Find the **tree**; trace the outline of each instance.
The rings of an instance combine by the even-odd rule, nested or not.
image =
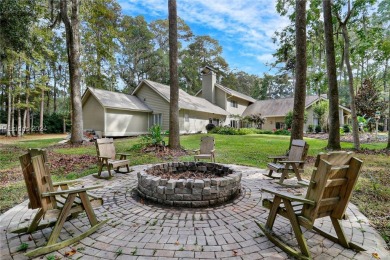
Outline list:
[[[375,88],[371,80],[370,79],[366,79],[363,83],[362,87],[358,90],[355,100],[356,104],[356,108],[357,114],[365,117],[368,118],[370,117],[373,118],[375,117],[375,112],[378,111],[383,112],[386,108],[386,102],[384,101],[379,100],[380,96],[380,92],[376,89]]]
[[[250,122],[255,124],[257,129],[262,129],[262,125],[264,124],[266,119],[263,117],[262,117],[261,113],[256,113],[258,114],[252,114],[247,116],[242,120]]]
[[[177,22],[177,13],[176,0],[168,0],[169,22],[169,58],[170,80],[170,100],[169,123],[169,144],[170,148],[175,149],[180,149],[180,140],[179,117],[179,93],[178,70],[178,49]]]
[[[355,99],[354,80],[352,68],[350,58],[350,39],[348,31],[347,25],[349,21],[352,16],[356,6],[351,7],[351,2],[348,0],[347,7],[347,12],[345,17],[343,21],[337,9],[336,11],[335,11],[339,26],[341,28],[344,41],[344,61],[347,69],[348,81],[349,92],[350,98],[350,103],[352,123],[353,138],[354,144],[354,148],[359,151],[360,147],[360,144],[358,128],[358,123],[356,109]],[[338,9],[343,8],[339,4]],[[360,4],[362,3],[357,3]]]
[[[291,129],[293,121],[293,111],[289,111],[285,116],[285,122],[284,120],[287,129]],[[305,111],[304,116],[304,123],[306,123],[308,119],[308,115],[307,111]]]
[[[296,76],[294,98],[293,120],[292,127],[290,143],[291,143],[293,139],[303,139],[304,115],[305,109],[306,87],[306,75],[307,71],[306,50],[306,0],[302,0],[300,1],[296,1],[296,24],[295,22],[296,30]]]
[[[328,84],[329,112],[329,135],[327,148],[333,150],[341,150],[340,141],[340,134],[339,127],[340,129],[339,112],[339,101],[336,70],[335,53],[333,33],[333,27],[331,9],[331,2],[328,0],[323,0],[324,26],[325,36],[326,58]]]
[[[316,116],[317,116],[319,123],[319,127],[320,125],[321,129],[324,129],[325,124],[326,126],[327,119],[329,116],[327,115],[329,110],[329,106],[328,102],[322,100],[313,106],[313,111]]]
[[[66,40],[66,45],[68,58],[69,70],[69,76],[71,95],[72,114],[71,117],[72,125],[70,142],[74,144],[83,142],[83,129],[82,110],[80,82],[80,35],[79,28],[80,24],[79,17],[79,7],[80,3],[79,0],[70,0],[71,5],[70,18],[68,14],[68,0],[60,0],[60,16],[65,26]]]

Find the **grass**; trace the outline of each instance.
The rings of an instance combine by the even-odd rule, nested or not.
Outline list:
[[[351,201],[368,217],[371,223],[375,226],[387,243],[390,243],[390,222],[388,218],[390,205],[390,173],[388,169],[389,156],[384,154],[372,154],[364,152],[356,155],[364,161],[364,166]],[[214,135],[216,142],[216,161],[220,163],[229,163],[264,168],[269,161],[267,157],[271,155],[280,155],[285,153],[289,142],[289,136],[263,135]],[[20,172],[18,157],[24,153],[27,148],[43,148],[48,147],[59,156],[64,155],[80,156],[85,155],[96,156],[96,150],[93,144],[81,146],[57,145],[59,138],[51,138],[53,139],[17,141],[6,144],[0,144],[0,162],[2,167],[0,173],[13,173]],[[115,139],[116,151],[130,154],[131,165],[149,164],[165,161],[161,158],[157,158],[154,154],[142,153],[139,148],[140,138]],[[0,187],[0,212],[4,212],[5,210],[26,199],[26,193],[23,179],[8,182]],[[54,181],[76,179],[97,172],[97,165],[91,165],[86,169],[80,170],[77,166],[68,173],[61,169],[53,169],[52,173]],[[181,144],[188,152],[199,148],[201,134],[187,135],[181,137]],[[309,150],[309,156],[315,156],[320,152],[325,152],[326,140],[312,139],[308,138]],[[385,143],[361,144],[362,149],[380,150],[385,148]],[[193,155],[185,155],[176,159],[182,161],[193,161]],[[309,164],[305,170],[304,176],[309,179],[313,166]],[[353,145],[349,143],[342,143],[342,149],[352,149]]]

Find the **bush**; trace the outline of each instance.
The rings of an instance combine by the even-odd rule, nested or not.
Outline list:
[[[344,126],[343,124],[343,129],[344,133],[349,133],[351,130],[350,125],[346,124]]]
[[[308,131],[309,133],[313,133],[314,131],[314,125],[310,125],[312,124],[308,125]]]
[[[206,125],[206,129],[208,133],[209,132],[216,127],[214,124],[210,123]]]
[[[233,128],[226,126],[218,126],[216,127],[209,132],[219,134],[226,135],[236,135],[238,134],[236,129],[234,128]]]
[[[55,113],[49,114],[51,115],[44,114],[44,132],[47,133],[63,133],[63,115],[62,115]],[[66,121],[66,129],[69,129],[70,127],[69,121]],[[34,126],[37,121],[39,125],[39,117],[38,120],[34,121]]]
[[[316,125],[315,128],[315,133],[317,133],[321,132],[321,126],[320,125]]]
[[[279,130],[275,130],[274,133],[276,135],[290,135],[291,133],[291,132],[285,129],[277,129]]]
[[[147,144],[160,145],[164,145],[165,143],[163,139],[168,133],[168,131],[162,131],[160,125],[153,125],[149,130],[149,134],[147,135],[142,136],[141,141],[143,143],[147,145]]]

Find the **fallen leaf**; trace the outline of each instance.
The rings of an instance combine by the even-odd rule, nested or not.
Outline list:
[[[29,234],[28,240],[31,241],[33,240],[32,236],[30,235]]]
[[[237,256],[238,252],[237,250],[233,250],[233,256]]]
[[[376,253],[372,253],[372,256],[376,259],[381,259],[378,253],[374,252]]]
[[[175,245],[179,245],[180,244],[178,240],[177,242],[176,240]]]
[[[66,251],[65,254],[66,257],[73,256],[75,253],[76,255],[77,250],[73,248],[72,249],[71,251]]]

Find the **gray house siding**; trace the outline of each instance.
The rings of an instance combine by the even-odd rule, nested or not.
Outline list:
[[[144,112],[132,111],[112,109],[106,109],[106,123],[105,136],[134,136],[147,133],[148,129],[148,114],[150,113]]]
[[[152,109],[154,114],[162,114],[162,129],[164,130],[168,130],[169,128],[169,103],[163,98],[148,86],[144,85],[137,91],[136,95],[139,99],[145,103]]]
[[[93,129],[97,131],[101,131],[104,132],[104,118],[105,112],[103,107],[97,100],[93,95],[89,95],[88,100],[88,102],[85,102],[82,108],[83,118],[83,128],[86,129]]]

